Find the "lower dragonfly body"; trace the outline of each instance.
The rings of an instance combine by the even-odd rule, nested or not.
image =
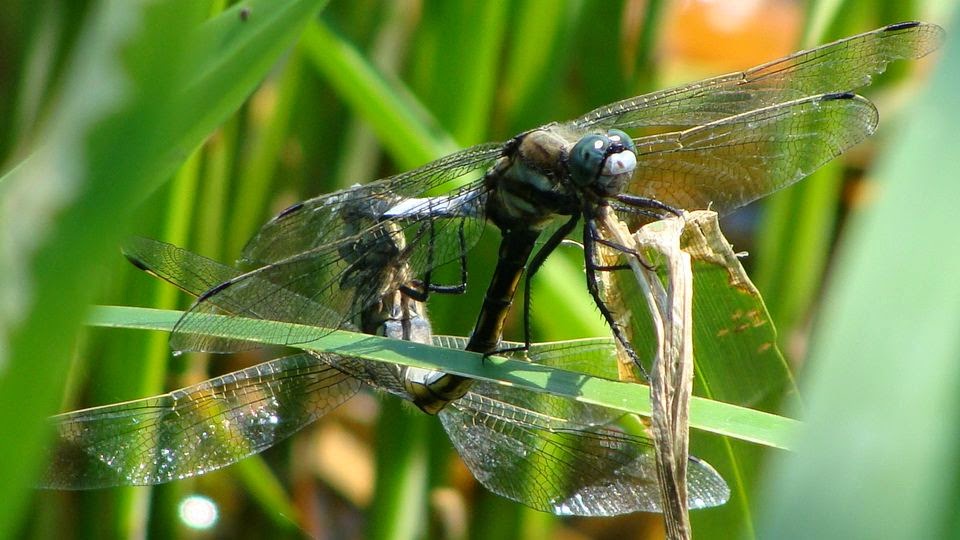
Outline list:
[[[264,450],[325,414],[356,393],[364,383],[420,405],[421,398],[411,388],[427,389],[446,374],[330,353],[303,353],[280,358],[161,396],[63,414],[53,418],[57,434],[57,449],[41,485],[48,488],[81,489],[122,485],[155,484],[206,473]],[[661,510],[653,450],[646,437],[627,433],[612,424],[622,413],[570,400],[487,382],[470,380],[461,397],[440,408],[438,415],[453,444],[477,479],[496,493],[542,511],[576,515],[611,515],[637,511]],[[171,246],[151,241],[139,241],[128,254],[138,265],[197,295],[220,279],[229,279],[237,270]],[[427,343],[434,341],[422,304],[395,290],[367,312],[368,332]],[[725,482],[708,464],[691,457],[689,500],[691,509],[723,504],[730,495]],[[568,349],[544,347],[544,358],[563,368],[565,359],[584,355],[590,348],[573,346]],[[463,346],[459,338],[436,338],[446,346]],[[169,267],[170,260],[184,265],[183,269]],[[540,347],[535,345],[530,356],[538,358]]]

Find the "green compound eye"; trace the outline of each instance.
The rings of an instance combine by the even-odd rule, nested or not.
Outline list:
[[[636,165],[635,146],[631,138],[621,130],[610,130],[606,135],[590,134],[583,137],[575,144],[570,154],[568,165],[573,182],[579,186],[587,186],[596,182],[604,177],[609,177],[623,174],[632,173]]]
[[[575,144],[569,158],[569,166],[572,180],[578,185],[583,186],[591,183],[599,173],[605,157],[607,147],[610,142],[606,136],[597,134],[591,134],[583,137]]]

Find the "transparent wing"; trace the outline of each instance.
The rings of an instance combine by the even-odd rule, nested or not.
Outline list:
[[[124,255],[137,267],[166,281],[194,296],[201,296],[206,292],[244,274],[235,268],[217,262],[168,243],[146,238],[137,237],[128,240],[123,247]],[[281,288],[273,288],[272,284],[260,281],[256,285],[273,290],[271,301],[262,303],[244,312],[247,317],[275,320],[290,320],[297,309],[304,310],[302,306],[309,303],[307,299],[291,291]],[[259,346],[258,344],[228,339],[197,335],[189,338],[192,344],[204,350],[217,351],[241,350]],[[205,311],[219,313],[236,314],[243,306],[229,294],[222,294],[203,304]],[[312,310],[318,312],[323,310],[323,306],[312,306]]]
[[[373,210],[345,212],[339,217],[352,223],[357,233],[330,244],[323,245],[233,278],[204,293],[178,323],[171,338],[171,346],[176,350],[201,350],[213,352],[236,351],[238,343],[210,339],[204,336],[227,330],[235,321],[229,318],[213,319],[199,315],[222,309],[239,317],[266,318],[317,327],[315,339],[336,328],[355,328],[358,315],[390,292],[417,279],[425,280],[428,273],[447,262],[460,260],[481,235],[484,225],[482,207],[487,188],[479,181],[449,196],[419,200],[408,205],[403,216],[385,217],[383,213],[397,205],[379,205]],[[297,341],[287,335],[275,336],[282,344],[297,345]]]
[[[475,477],[491,491],[539,510],[564,515],[606,516],[638,511],[660,512],[661,502],[657,480],[654,451],[648,438],[627,434],[613,426],[581,424],[572,416],[557,417],[539,404],[540,395],[531,397],[531,392],[478,381],[469,393],[440,412],[439,416],[452,442]],[[729,489],[721,477],[707,464],[693,457],[688,464],[689,508],[703,508],[723,504],[729,497]],[[591,407],[577,402],[567,402],[572,408]],[[590,412],[589,417],[602,417],[605,413]],[[531,400],[536,401],[538,406],[531,408]]]
[[[266,223],[245,247],[241,259],[243,263],[258,267],[289,259],[356,234],[362,230],[354,223],[344,222],[344,216],[355,214],[358,208],[379,208],[385,210],[406,199],[426,196],[428,192],[450,182],[467,177],[472,173],[485,171],[502,152],[503,144],[489,143],[471,147],[426,164],[416,169],[366,184],[300,202],[288,208]]]
[[[231,464],[271,446],[338,406],[357,392],[361,383],[311,355],[304,353],[274,360],[160,396],[62,414],[52,418],[56,436],[54,451],[39,487],[59,489],[84,489],[123,485],[151,485],[202,474]]]
[[[228,352],[252,348],[254,344],[208,336],[232,325],[230,319],[213,322],[196,314],[227,313],[241,317],[269,319],[318,326],[318,336],[333,328],[352,327],[350,323],[359,311],[377,301],[380,293],[405,282],[399,278],[426,271],[458,257],[476,241],[483,227],[482,205],[478,204],[481,186],[468,187],[456,195],[407,205],[408,218],[383,219],[381,214],[408,198],[487,168],[501,152],[500,144],[477,145],[412,171],[294,205],[266,224],[247,246],[244,257],[249,263],[263,266],[244,274],[222,265],[208,274],[181,269],[183,253],[172,254],[169,250],[147,246],[141,254],[174,280],[188,279],[187,285],[203,282],[192,278],[223,277],[223,269],[230,269],[230,278],[212,282],[203,291],[191,290],[200,299],[181,320],[170,340],[173,349]],[[412,271],[401,275],[406,263]],[[284,342],[287,336],[274,336]]]
[[[508,357],[537,364],[613,380],[618,380],[616,344],[612,338],[583,338],[579,339],[550,342],[532,343],[526,351],[522,351],[523,343],[506,341],[501,342],[501,349],[515,349],[516,352],[502,353]],[[455,349],[464,349],[468,341],[467,337],[442,335],[433,335],[432,340],[433,346]]]
[[[580,128],[617,128],[626,129],[647,126],[695,126],[783,102],[796,100],[811,95],[853,91],[871,83],[873,75],[882,73],[890,61],[921,57],[936,49],[944,39],[944,29],[932,24],[911,22],[892,25],[797,53],[750,69],[628,99],[599,108],[572,122]]]
[[[197,296],[215,285],[235,278],[242,273],[238,270],[171,244],[151,239],[138,237],[127,241],[123,248],[124,253],[133,264],[193,295]],[[372,386],[409,400],[410,396],[405,389],[402,378],[401,365],[370,361],[358,358],[329,354],[322,357],[324,362],[355,378]],[[385,313],[379,327],[370,330],[397,339],[402,339],[402,328],[396,330],[391,323],[402,316],[409,317],[405,324],[415,329],[415,333],[430,336],[430,325],[428,319],[422,314],[424,307],[417,304],[405,313],[392,313],[389,306],[382,306]],[[277,291],[278,300],[265,306],[279,306],[304,301],[283,288]]]
[[[877,110],[867,99],[851,94],[831,94],[810,97],[749,112],[683,131],[662,134],[636,139],[638,154],[637,170],[626,191],[631,194],[653,198],[674,207],[690,210],[711,208],[722,214],[795,183],[874,132],[878,121]]]
[[[134,266],[167,282],[194,296],[198,296],[209,289],[242,273],[238,270],[169,243],[143,237],[133,237],[124,241],[122,248],[123,254]]]
[[[594,516],[614,515],[637,511],[661,511],[660,497],[656,474],[654,449],[647,438],[626,434],[611,424],[622,416],[621,412],[560,397],[477,380],[466,395],[441,411],[439,416],[452,442],[475,477],[491,491],[539,510],[560,514]],[[527,357],[533,362],[557,368],[584,372],[596,376],[616,376],[613,359],[615,349],[611,339],[587,339],[532,345]],[[720,475],[706,463],[691,457],[688,468],[688,498],[691,509],[722,505],[729,497],[729,489]],[[463,338],[435,335],[435,344],[462,349]],[[611,362],[598,361],[609,355]]]
[[[381,391],[387,392],[407,401],[412,401],[410,394],[405,388],[403,381],[402,366],[390,363],[371,361],[360,358],[336,355],[329,355],[329,363],[339,370]]]

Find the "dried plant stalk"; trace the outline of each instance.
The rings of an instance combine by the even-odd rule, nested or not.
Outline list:
[[[655,443],[658,472],[667,536],[672,539],[690,539],[690,527],[687,506],[686,471],[688,456],[688,416],[693,377],[692,314],[693,282],[691,257],[681,249],[681,235],[686,224],[685,218],[670,218],[644,227],[634,234],[608,209],[600,215],[601,226],[608,239],[634,252],[626,258],[646,301],[657,341],[655,356],[650,376],[652,414],[651,429]],[[614,287],[607,285],[605,292],[610,302],[623,304]],[[656,267],[643,259],[649,255],[659,261]],[[615,304],[613,311],[619,315],[629,313],[628,309],[618,309]]]

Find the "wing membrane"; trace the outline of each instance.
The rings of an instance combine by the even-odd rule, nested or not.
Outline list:
[[[228,465],[268,447],[331,410],[358,391],[362,381],[409,400],[400,366],[329,354],[302,354],[275,360],[158,397],[54,416],[59,442],[41,486],[50,488],[75,489],[127,484],[153,484],[196,475]],[[477,381],[464,398],[454,402],[440,413],[441,420],[457,450],[477,478],[492,491],[541,510],[574,515],[611,515],[640,510],[660,511],[654,455],[647,438],[630,435],[610,425],[621,413],[556,396]],[[126,247],[126,254],[141,267],[192,293],[220,280],[234,279],[239,271],[170,245],[140,238]],[[726,484],[710,466],[692,457],[689,466],[691,508],[721,505],[730,496]],[[609,341],[586,340],[577,343],[536,345],[532,357],[555,367],[577,367],[598,350],[609,349]],[[457,338],[440,341],[456,347]]]
[[[936,49],[945,38],[941,27],[925,23],[899,23],[796,53],[750,69],[632,98],[601,107],[573,121],[580,128],[613,128],[627,129],[648,126],[695,126],[783,102],[793,101],[810,95],[847,92],[870,84],[873,75],[882,73],[890,62],[900,59],[920,58]]]
[[[62,414],[52,418],[56,434],[56,444],[46,472],[40,482],[40,487],[59,489],[84,489],[123,485],[151,485],[202,474],[231,464],[270,447],[341,404],[360,390],[359,382],[311,355],[304,353],[277,359],[160,396]]]
[[[555,417],[527,407],[530,392],[477,381],[474,390],[442,411],[439,416],[451,440],[475,477],[490,491],[540,510],[562,515],[606,516],[638,511],[660,512],[662,507],[657,480],[654,451],[647,438],[630,435],[612,426],[580,424],[575,418]],[[692,457],[688,463],[690,508],[703,508],[723,504],[729,497],[729,489],[721,477],[707,464]],[[591,418],[605,415],[590,413]]]
[[[710,208],[724,213],[781,189],[805,177],[828,161],[873,133],[878,121],[877,110],[867,99],[851,94],[832,94],[811,97],[753,111],[687,130],[651,136],[637,139],[638,161],[637,169],[627,191],[632,194],[651,197],[677,208],[691,209]]]
[[[229,283],[243,274],[239,270],[167,243],[145,238],[133,238],[125,243],[123,250],[128,259],[138,267],[174,285],[197,298],[210,290],[225,283]],[[318,313],[327,312],[327,307],[310,304],[309,300],[296,293],[255,277],[250,277],[244,283],[253,284],[261,290],[270,290],[269,301],[249,306],[242,294],[238,297],[230,290],[212,296],[209,301],[194,305],[197,312],[212,313],[223,313],[270,320],[291,320],[294,313],[307,311]],[[214,351],[229,351],[256,348],[260,344],[199,334],[182,334],[171,337],[175,349],[178,340],[185,340],[190,346],[199,350]],[[203,332],[207,327],[190,329]]]
[[[317,326],[317,338],[335,328],[351,328],[358,313],[379,300],[382,294],[460,256],[476,242],[483,229],[482,205],[478,203],[484,191],[481,183],[470,184],[453,197],[425,200],[408,208],[408,215],[385,218],[383,214],[400,203],[447,183],[486,170],[501,153],[501,144],[485,144],[469,148],[405,173],[293,205],[268,222],[248,244],[241,260],[258,268],[216,284],[199,296],[197,302],[179,321],[171,338],[171,347],[179,351],[233,352],[258,346],[248,342],[210,337],[234,324],[229,318],[213,320],[196,315],[225,312],[239,317],[258,318]],[[442,212],[431,213],[431,207],[442,204]],[[287,336],[274,336],[281,341],[294,345]],[[437,218],[436,213],[443,213],[446,219]]]
[[[388,208],[406,199],[425,196],[429,191],[476,171],[485,171],[502,152],[502,144],[488,143],[468,148],[409,171],[373,182],[311,199],[295,204],[266,223],[244,248],[241,262],[257,267],[285,260],[330,244],[361,232],[354,224],[343,222],[343,216],[354,214],[357,207]]]
[[[383,295],[465,254],[481,235],[484,225],[481,202],[487,189],[481,183],[473,183],[452,196],[426,199],[410,206],[403,215],[384,217],[384,213],[404,199],[390,199],[389,203],[361,201],[347,208],[341,203],[339,218],[348,224],[338,229],[338,233],[353,233],[333,243],[316,247],[233,278],[204,293],[178,323],[171,338],[171,346],[176,350],[200,350],[212,352],[230,352],[240,349],[243,343],[209,339],[206,335],[226,330],[233,322],[229,319],[214,319],[197,316],[220,308],[241,317],[260,318],[302,324],[318,328],[314,339],[336,328],[354,329],[358,314],[381,299]],[[288,336],[276,336],[284,343],[296,345]]]

